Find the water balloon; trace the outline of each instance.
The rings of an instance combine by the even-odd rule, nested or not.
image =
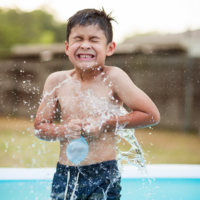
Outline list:
[[[77,164],[84,160],[86,157],[89,151],[89,147],[87,142],[82,136],[78,139],[75,139],[70,142],[67,147],[66,152],[68,159],[72,162],[76,164]]]

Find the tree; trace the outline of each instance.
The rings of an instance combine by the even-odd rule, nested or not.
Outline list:
[[[22,44],[45,43],[50,43],[63,42],[65,39],[65,34],[66,24],[60,23],[54,20],[52,15],[42,10],[35,10],[31,12],[25,12],[18,10],[11,9],[6,11],[0,8],[0,49],[5,49],[10,47],[16,44]]]

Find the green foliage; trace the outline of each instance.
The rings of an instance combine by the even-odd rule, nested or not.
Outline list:
[[[66,25],[55,21],[52,15],[44,11],[40,10],[35,10],[31,12],[24,12],[19,10],[15,10],[11,9],[6,11],[1,9],[0,10],[0,49],[10,48],[12,46],[16,44],[22,44],[45,43],[50,43],[63,42],[65,39],[65,33]]]

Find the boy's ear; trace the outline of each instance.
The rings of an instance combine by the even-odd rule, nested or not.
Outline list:
[[[108,44],[107,47],[107,54],[105,55],[110,56],[114,53],[116,47],[116,43],[114,42],[112,42]]]
[[[67,41],[65,41],[65,52],[68,56],[69,50],[69,46]]]

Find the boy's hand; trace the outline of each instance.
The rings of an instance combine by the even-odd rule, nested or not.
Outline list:
[[[83,130],[86,135],[96,138],[98,138],[100,134],[104,131],[105,127],[104,124],[102,124],[98,118],[94,118],[92,119],[87,119],[87,120],[83,122],[82,127]]]
[[[82,120],[78,119],[74,119],[70,120],[66,125],[63,126],[66,128],[66,132],[64,133],[66,133],[65,137],[69,139],[76,139],[80,138],[81,134],[82,126]]]

